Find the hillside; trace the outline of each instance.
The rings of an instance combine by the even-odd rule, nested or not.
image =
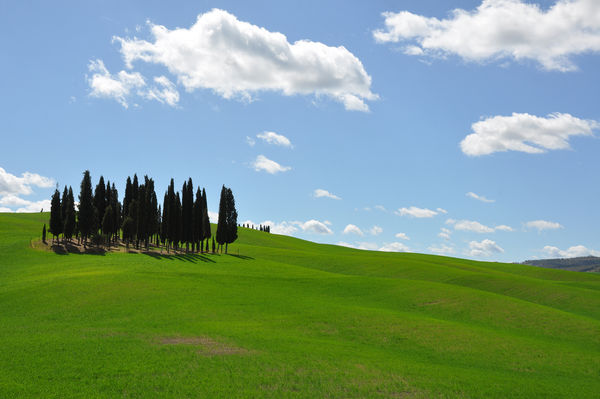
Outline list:
[[[63,255],[31,247],[32,238],[37,240],[48,214],[0,214],[0,397],[150,397],[391,398],[595,398],[600,390],[600,275],[513,264],[491,263],[428,255],[363,251],[240,228],[238,241],[230,246],[230,255],[116,253]]]
[[[528,260],[522,263],[524,264],[547,268],[559,269],[582,272],[600,272],[600,257],[590,256],[585,257],[565,258],[550,259]]]

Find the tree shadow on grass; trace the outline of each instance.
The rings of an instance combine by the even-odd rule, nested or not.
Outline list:
[[[187,262],[196,263],[199,261],[211,263],[217,263],[212,259],[204,255],[198,254],[187,254],[183,253],[181,254],[174,253],[176,254],[167,254],[149,251],[141,251],[140,253],[151,257],[155,259],[162,260],[162,259],[186,261]]]
[[[69,243],[65,243],[63,244],[52,244],[51,248],[54,253],[60,255],[67,255],[71,254],[82,255],[97,255],[104,256],[106,253],[106,249],[99,247],[84,247],[83,249],[76,245]]]
[[[236,254],[226,254],[226,255],[234,257],[245,260],[254,260],[254,258],[249,256]]]

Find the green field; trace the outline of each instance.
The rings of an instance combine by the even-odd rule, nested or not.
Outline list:
[[[0,397],[113,398],[162,397],[381,398],[600,398],[600,275],[538,268],[524,265],[479,262],[427,255],[371,252],[314,243],[240,228],[238,241],[229,247],[231,255],[193,255],[159,256],[134,253],[76,254],[63,255],[30,247],[33,239],[38,239],[48,214],[0,214]]]

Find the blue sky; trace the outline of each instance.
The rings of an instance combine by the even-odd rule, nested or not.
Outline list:
[[[270,222],[272,230],[319,242],[375,249],[436,253],[476,259],[509,261],[560,256],[600,255],[599,173],[600,5],[594,0],[521,2],[517,0],[453,1],[168,2],[1,2],[0,7],[1,88],[0,211],[35,211],[46,205],[55,185],[72,185],[77,193],[83,170],[90,169],[95,184],[100,175],[116,183],[122,199],[127,175],[153,176],[160,199],[171,176],[179,187],[190,175],[195,185],[206,186],[210,210],[217,210],[220,185],[233,188],[241,221]]]

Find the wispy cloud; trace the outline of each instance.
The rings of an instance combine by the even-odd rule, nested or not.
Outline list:
[[[291,170],[291,167],[283,166],[278,163],[274,161],[269,159],[263,155],[259,155],[253,163],[252,165],[257,172],[264,171],[270,174],[275,174],[281,172],[285,172]]]
[[[396,215],[403,216],[407,216],[417,218],[431,218],[437,215],[441,212],[441,213],[445,213],[445,210],[438,208],[438,210],[433,210],[425,208],[419,208],[414,206],[410,206],[412,207],[406,208],[407,207],[400,208],[394,212]]]
[[[342,199],[338,196],[324,189],[315,189],[313,195],[316,198],[328,198],[336,200],[340,200]]]
[[[537,229],[538,231],[549,230],[553,230],[563,228],[563,227],[560,223],[543,220],[536,220],[534,221],[530,221],[525,223],[525,227],[529,229]]]
[[[284,147],[293,148],[291,141],[283,135],[278,134],[274,132],[268,131],[264,132],[259,134],[258,133],[256,137],[264,141],[269,144],[280,146]]]
[[[467,194],[466,192],[466,196],[477,200],[483,202],[488,203],[492,203],[496,201],[485,197],[472,192],[468,192]]]

